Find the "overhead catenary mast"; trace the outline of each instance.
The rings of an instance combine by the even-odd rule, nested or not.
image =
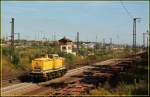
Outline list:
[[[146,33],[143,33],[143,48],[145,48],[145,40],[146,36],[145,38]]]
[[[150,37],[149,39],[150,34],[148,30],[146,31],[147,35],[147,48],[149,48],[149,43],[150,39],[149,41]]]
[[[10,46],[11,50],[11,62],[13,60],[14,52],[14,33],[15,35],[14,30],[14,19],[13,17],[10,23],[11,23],[11,46],[10,44],[11,48]]]
[[[136,21],[140,19],[141,18],[133,18],[133,45],[132,46],[134,54],[136,54]]]
[[[112,47],[112,38],[110,38],[110,50]]]
[[[13,17],[11,23],[10,21],[11,25],[11,49],[14,50],[14,19]]]
[[[54,43],[56,40],[56,32],[54,32]]]
[[[103,50],[105,47],[105,38],[103,38]]]
[[[77,53],[79,53],[79,32],[77,32]]]

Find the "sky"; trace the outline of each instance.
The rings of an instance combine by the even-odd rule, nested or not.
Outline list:
[[[70,39],[74,41],[76,40],[76,35],[78,31],[80,35],[80,40],[85,41],[95,41],[102,42],[105,38],[105,42],[109,43],[111,37],[113,43],[128,44],[132,44],[133,21],[133,18],[136,17],[141,18],[141,20],[137,22],[137,44],[142,44],[142,33],[147,31],[149,27],[149,1],[123,1],[109,1],[42,1],[4,1],[1,3],[2,35],[4,37],[10,36],[11,30],[11,26],[10,22],[12,17],[15,18],[15,33],[20,33],[20,38],[30,40],[41,40],[46,37],[49,40],[53,40],[54,32],[57,40],[58,40],[65,36]],[[130,13],[128,15],[127,11]],[[17,38],[17,35],[14,36]]]

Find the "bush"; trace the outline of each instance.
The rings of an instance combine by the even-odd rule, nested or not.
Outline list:
[[[81,55],[86,56],[88,54],[88,50],[85,48],[80,48],[79,53]]]
[[[20,64],[20,59],[18,54],[14,54],[11,59],[11,63],[17,66]]]
[[[6,55],[7,56],[11,54],[11,49],[9,48],[2,48],[2,54]]]
[[[52,54],[57,53],[61,52],[60,51],[59,47],[49,47],[48,49],[48,53]]]
[[[76,62],[75,61],[75,56],[72,54],[64,54],[64,58],[65,57],[67,62],[72,63]]]
[[[75,62],[75,56],[72,54],[64,54],[63,56],[65,59],[66,64],[67,68],[70,68],[68,69],[72,68]]]

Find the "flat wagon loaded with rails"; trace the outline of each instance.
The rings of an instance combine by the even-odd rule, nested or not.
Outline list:
[[[64,58],[60,57],[56,54],[50,54],[46,55],[46,57],[38,58],[37,58],[33,60],[32,61],[32,70],[30,74],[33,81],[41,80],[45,80],[43,81],[47,80],[62,76],[66,73],[65,60]]]

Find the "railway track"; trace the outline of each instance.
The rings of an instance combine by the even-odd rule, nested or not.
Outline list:
[[[96,63],[92,65],[80,67],[80,68],[73,69],[67,72],[64,76],[59,78],[53,79],[49,81],[37,83],[21,83],[6,87],[2,88],[1,91],[1,92],[3,96],[12,95],[69,95],[67,94],[74,95],[78,95],[82,93],[87,92],[91,89],[96,87],[97,85],[97,84],[101,83],[106,80],[109,80],[118,73],[128,69],[130,66],[133,60],[132,58],[123,58],[121,59],[112,59],[101,62]]]
[[[54,79],[49,81],[37,83],[27,83],[29,82],[15,84],[10,86],[4,87],[1,89],[1,92],[3,96],[12,95],[32,95],[30,94],[35,95],[35,94],[37,95],[45,93],[46,93],[49,91],[45,92],[47,90],[51,90],[50,86],[49,88],[46,87],[50,84],[57,83],[66,82],[68,83],[77,81],[82,78],[72,78],[71,76],[79,75],[81,74],[90,68],[93,68],[90,66],[82,66],[84,67],[74,69],[69,71],[62,77]],[[102,62],[103,63],[107,62],[106,63],[108,62],[106,61],[110,61],[111,63],[111,60],[109,60]],[[40,92],[37,92],[38,91]]]
[[[1,80],[2,84],[2,87],[6,87],[11,85],[21,83],[21,81],[16,78],[17,79],[12,78],[14,79],[11,78],[7,78],[9,79],[3,79]]]
[[[95,64],[91,65],[93,66],[88,66],[84,67],[84,69],[80,75],[78,76],[72,76],[74,77],[69,79],[78,78],[80,79],[76,80],[75,80],[71,82],[73,84],[68,84],[68,85],[62,88],[58,88],[55,92],[50,92],[49,95],[79,95],[84,93],[88,93],[90,89],[96,88],[99,84],[99,83],[103,83],[107,80],[111,80],[115,75],[117,73],[121,72],[125,70],[126,67],[127,69],[127,63],[133,62],[130,60],[132,59],[128,59],[122,60],[119,59],[115,60],[109,60]],[[123,63],[126,62],[125,64]]]
[[[18,84],[17,84],[3,88],[2,87],[1,92],[3,96],[12,95],[20,95],[27,92],[31,91],[31,90],[40,88],[41,87],[36,84],[30,83],[20,83]]]

